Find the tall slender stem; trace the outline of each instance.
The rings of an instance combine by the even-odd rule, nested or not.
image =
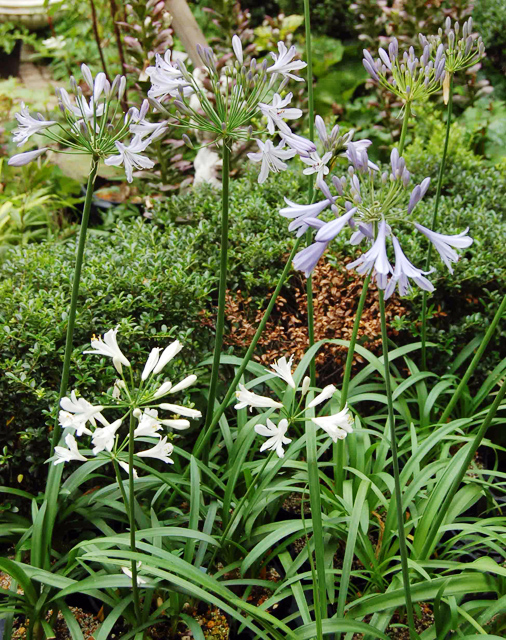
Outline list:
[[[129,485],[128,508],[130,531],[130,548],[132,553],[136,553],[136,544],[135,535],[136,531],[135,512],[134,477],[134,468],[133,464],[134,458],[134,449],[135,443],[134,439],[135,419],[132,411],[130,412],[129,433],[128,453],[129,465]],[[141,611],[137,578],[137,565],[135,560],[132,560],[131,566],[132,576],[132,586],[135,614],[138,621],[141,621]]]
[[[99,55],[101,60],[102,68],[107,78],[109,79],[109,76],[105,60],[102,49],[101,42],[98,30],[98,23],[96,10],[94,0],[90,0],[90,4],[92,15],[92,23],[93,31]]]
[[[213,419],[214,408],[216,397],[220,360],[223,338],[225,315],[225,308],[227,277],[228,245],[229,190],[230,156],[230,150],[227,145],[227,141],[224,141],[222,151],[222,208],[221,231],[220,273],[218,299],[218,309],[216,325],[216,333],[212,368],[206,417],[205,429],[208,429]]]
[[[422,559],[428,557],[432,550],[433,544],[452,501],[488,429],[506,393],[506,380],[505,380],[495,398],[481,426],[472,442],[458,472],[454,478],[449,490],[442,503],[437,510],[434,520],[428,533],[420,556]]]
[[[399,155],[402,155],[404,149],[407,130],[409,121],[411,114],[411,103],[407,102],[405,105],[405,109],[400,139],[399,144]]]
[[[63,367],[53,432],[51,447],[51,456],[53,456],[55,447],[60,440],[61,430],[58,419],[58,409],[61,400],[67,393],[70,366],[73,344],[73,338],[81,274],[93,193],[93,188],[98,168],[99,158],[92,157],[81,223],[74,270],[71,298],[68,319]],[[44,519],[43,535],[40,541],[40,549],[32,550],[32,557],[37,554],[41,559],[44,568],[49,569],[50,561],[52,533],[57,512],[59,485],[61,479],[62,469],[61,465],[50,465],[45,490],[45,497],[46,511]]]
[[[308,118],[309,140],[314,141],[314,95],[313,82],[312,59],[311,20],[310,19],[310,0],[304,0],[304,13],[307,69],[308,105]],[[307,300],[307,312],[308,334],[309,348],[313,346],[315,341],[314,332],[314,312],[313,297],[312,276],[308,275],[306,284]],[[308,178],[308,202],[312,202],[314,189],[313,184],[313,177],[311,174]],[[316,374],[315,361],[313,357],[310,364],[310,372],[311,384],[315,386]],[[306,242],[308,246],[312,241],[312,230],[308,229],[306,233]]]
[[[401,559],[401,568],[402,572],[410,639],[417,640],[417,634],[415,628],[409,575],[407,549],[405,537],[404,519],[404,515],[400,482],[400,476],[396,435],[394,418],[393,401],[390,374],[388,352],[388,342],[384,295],[383,291],[379,289],[379,300],[381,323],[382,342],[385,376],[385,381],[388,411],[388,419],[390,427],[390,435],[395,487],[395,495],[398,525],[399,547]]]
[[[287,278],[290,271],[293,259],[301,244],[302,238],[299,238],[295,243],[286,263],[275,290],[255,334],[234,378],[229,385],[228,390],[222,403],[216,410],[207,428],[202,431],[195,445],[193,455],[198,458],[202,450],[210,440],[213,431],[227,407],[252,357],[257,344],[265,328],[276,302],[278,296]]]
[[[463,391],[483,354],[506,310],[506,296],[504,296],[502,301],[480,345],[459,384],[456,390],[442,415],[439,422],[444,423],[448,420],[453,409],[457,403]]]
[[[348,395],[348,391],[351,375],[352,366],[359,329],[371,277],[371,273],[367,273],[363,283],[362,290],[355,317],[352,333],[346,359],[345,368],[341,392],[340,405],[340,410],[344,409],[347,403]],[[333,446],[334,476],[336,495],[342,495],[343,491],[345,458],[345,444],[344,440],[339,440]]]
[[[446,160],[449,142],[452,117],[453,99],[453,74],[451,74],[450,79],[445,138],[442,157],[439,169],[436,197],[431,225],[431,230],[435,230],[442,188],[442,183],[446,164]],[[423,291],[422,307],[421,330],[421,341],[422,345],[421,352],[421,361],[422,369],[426,370],[426,346],[427,324],[427,307],[428,291]],[[429,243],[425,268],[427,272],[431,265],[432,243]]]
[[[93,193],[93,188],[98,168],[99,162],[97,158],[92,158],[88,182],[80,229],[73,280],[70,306],[68,320],[63,367],[60,386],[58,406],[62,398],[66,395],[67,391],[73,342],[73,338],[81,274],[88,226]],[[61,429],[58,420],[58,411],[56,411],[56,417],[53,432],[51,451],[51,457],[54,452],[54,447],[58,444],[61,433]]]

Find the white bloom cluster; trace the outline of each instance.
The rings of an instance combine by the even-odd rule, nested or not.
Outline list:
[[[55,447],[54,465],[75,460],[84,462],[88,459],[78,448],[76,437],[89,436],[91,440],[92,452],[94,456],[103,453],[107,454],[128,472],[129,468],[126,462],[118,458],[128,445],[128,434],[120,441],[117,433],[128,415],[132,414],[138,423],[133,432],[134,440],[150,438],[156,439],[153,447],[136,453],[139,458],[146,457],[159,459],[166,463],[172,463],[173,445],[162,432],[163,426],[180,431],[191,427],[188,418],[197,419],[201,417],[201,412],[192,408],[171,403],[158,403],[160,398],[173,395],[193,385],[198,377],[193,374],[173,385],[170,381],[161,382],[158,376],[166,366],[182,349],[181,343],[177,339],[164,349],[156,347],[150,353],[140,377],[139,389],[131,389],[124,378],[117,381],[112,395],[117,404],[106,406],[93,405],[84,398],[78,398],[75,391],[61,400],[61,410],[59,414],[59,424],[69,432],[65,436],[66,447],[60,446]],[[93,337],[91,341],[91,350],[83,352],[105,356],[112,359],[113,364],[119,374],[123,376],[123,367],[131,367],[130,362],[122,352],[117,342],[118,328],[109,330],[103,337]],[[123,412],[123,416],[110,423],[103,414],[105,409]],[[173,417],[167,418],[159,418],[158,409],[169,412]]]
[[[133,106],[126,114],[121,112],[121,104],[126,88],[126,77],[117,75],[111,86],[104,73],[99,73],[94,79],[87,65],[83,64],[81,68],[83,77],[91,94],[88,101],[73,77],[71,78],[74,100],[64,88],[57,89],[60,110],[65,118],[64,124],[54,120],[47,120],[40,114],[35,117],[31,116],[25,105],[21,102],[21,111],[15,115],[19,127],[14,131],[13,138],[18,146],[25,144],[34,134],[38,134],[61,146],[64,153],[86,153],[97,159],[104,159],[105,164],[118,166],[123,164],[128,181],[133,182],[133,169],[152,169],[155,163],[143,154],[149,145],[163,135],[167,129],[166,122],[149,122],[146,118],[150,105],[146,99],[139,110]],[[31,162],[47,151],[49,147],[14,155],[9,161],[10,166],[22,166]],[[59,146],[52,149],[59,152]]]
[[[274,415],[272,420],[267,417],[265,425],[259,423],[255,427],[256,433],[268,439],[261,446],[260,451],[270,450],[275,451],[279,458],[284,458],[284,445],[288,445],[292,440],[285,436],[291,422],[311,420],[319,428],[323,429],[335,443],[339,439],[343,439],[353,431],[352,426],[353,420],[347,407],[337,413],[330,415],[310,418],[305,415],[306,411],[314,408],[331,399],[337,389],[332,385],[328,385],[311,401],[304,408],[292,416],[283,417]],[[241,383],[236,393],[237,404],[234,409],[253,408],[269,408],[281,410],[286,412],[283,403],[266,396],[257,395],[248,389]],[[291,388],[296,391],[297,387],[292,374],[293,355],[288,361],[286,357],[280,358],[272,367],[272,371],[267,371],[282,379]],[[300,389],[301,397],[299,405],[300,406],[310,387],[310,378],[305,376]]]

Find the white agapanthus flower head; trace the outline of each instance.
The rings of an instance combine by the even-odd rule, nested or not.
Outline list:
[[[295,389],[296,387],[295,382],[292,375],[293,355],[287,360],[286,356],[281,357],[278,361],[271,365],[272,369],[275,375],[285,381],[291,388]]]
[[[21,110],[14,115],[19,123],[13,134],[13,140],[20,146],[28,142],[33,135],[38,134],[56,145],[18,154],[10,158],[8,164],[12,166],[22,166],[33,161],[50,149],[57,153],[61,151],[60,146],[64,142],[66,153],[89,154],[95,163],[103,159],[106,164],[114,166],[124,165],[128,181],[132,182],[133,169],[152,169],[155,163],[143,154],[151,143],[160,138],[166,132],[166,122],[152,122],[147,119],[149,104],[146,99],[140,109],[133,107],[125,114],[121,106],[126,87],[126,78],[118,75],[111,85],[102,71],[94,79],[89,68],[84,63],[81,68],[82,74],[91,94],[88,100],[72,76],[71,83],[73,96],[62,87],[56,90],[63,121],[46,119],[40,113],[35,117],[31,115],[25,104],[21,102]],[[129,143],[125,142],[127,138],[131,138]]]
[[[275,451],[279,458],[284,458],[284,452],[283,445],[287,445],[291,442],[290,438],[285,437],[285,434],[288,428],[288,419],[281,419],[277,426],[267,417],[266,426],[259,424],[255,426],[255,432],[260,435],[268,438],[261,446],[260,451],[270,450]]]
[[[165,348],[155,347],[151,350],[145,363],[139,373],[123,378],[123,366],[132,369],[131,364],[119,347],[117,337],[119,326],[99,338],[93,337],[91,343],[92,349],[84,353],[103,355],[111,358],[122,379],[116,381],[107,402],[96,406],[74,392],[61,400],[60,423],[65,430],[64,438],[66,446],[55,447],[54,465],[74,461],[85,461],[89,459],[79,451],[76,438],[89,438],[89,444],[93,455],[112,459],[117,473],[119,467],[132,474],[134,479],[138,477],[137,471],[121,458],[122,453],[129,444],[130,429],[125,427],[126,418],[129,414],[134,421],[133,438],[136,456],[158,459],[166,463],[174,463],[170,457],[174,448],[165,429],[178,431],[190,428],[192,420],[198,420],[202,415],[200,411],[192,407],[171,402],[159,402],[164,398],[185,390],[195,383],[197,378],[193,373],[175,384],[170,381],[161,379],[163,370],[182,348],[182,344],[176,339]],[[110,422],[104,414],[113,412],[121,416]],[[146,442],[155,445],[150,448],[138,450],[138,446]],[[116,403],[111,405],[111,397]]]
[[[352,420],[347,406],[340,413],[314,417],[306,415],[306,411],[312,411],[332,399],[337,389],[334,385],[328,385],[303,407],[303,400],[308,394],[311,384],[310,378],[306,375],[299,390],[292,374],[293,356],[289,359],[282,357],[272,365],[273,373],[285,382],[287,389],[293,389],[300,392],[300,400],[298,405],[290,400],[287,408],[283,403],[266,396],[258,395],[248,390],[241,383],[235,397],[240,401],[234,407],[240,409],[247,407],[259,409],[270,409],[264,424],[260,423],[255,425],[254,429],[257,434],[267,439],[261,446],[260,451],[271,451],[276,453],[279,458],[283,458],[285,454],[284,446],[289,444],[292,440],[286,436],[291,423],[301,422],[306,423],[309,419],[316,425],[324,430],[335,442],[346,437],[352,430]],[[295,404],[298,407],[293,414]]]

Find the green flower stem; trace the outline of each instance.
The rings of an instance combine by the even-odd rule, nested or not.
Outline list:
[[[474,439],[470,444],[466,457],[463,461],[459,470],[454,479],[446,496],[437,511],[435,518],[427,535],[420,557],[427,558],[432,553],[434,540],[440,532],[440,528],[447,513],[451,503],[466,474],[473,459],[506,393],[506,380],[505,380],[495,398],[487,414]]]
[[[99,160],[96,156],[92,157],[79,236],[68,320],[63,367],[53,432],[51,448],[51,456],[55,455],[53,450],[60,440],[61,430],[58,419],[58,409],[61,399],[66,396],[67,391],[73,343],[73,338],[81,274],[90,212],[93,193],[93,188],[98,168]],[[46,508],[41,535],[34,540],[31,555],[32,561],[36,559],[35,565],[49,570],[50,566],[52,533],[57,514],[59,490],[63,466],[50,464],[45,491],[44,503],[42,508]]]
[[[399,145],[399,155],[402,155],[404,149],[407,130],[409,121],[411,114],[411,102],[406,102],[405,109]]]
[[[506,310],[506,295],[502,301],[480,345],[459,384],[448,405],[440,418],[439,422],[444,423],[448,420],[452,411],[457,403],[460,397],[491,339]]]
[[[98,168],[99,160],[93,156],[91,163],[90,171],[87,184],[87,188],[80,229],[73,280],[70,306],[68,318],[63,368],[60,386],[59,397],[54,426],[51,450],[51,457],[54,453],[54,448],[60,440],[61,430],[58,419],[58,409],[60,401],[65,396],[67,392],[71,358],[73,345],[73,338],[80,282],[85,246],[93,193],[93,188]]]
[[[205,430],[209,429],[213,416],[217,390],[219,369],[223,338],[225,315],[225,308],[227,277],[228,247],[228,237],[229,195],[230,151],[227,145],[227,141],[224,139],[222,151],[222,205],[221,238],[220,273],[218,301],[218,310],[216,326],[216,333],[212,368],[205,425]]]
[[[410,638],[410,640],[417,640],[417,634],[415,630],[408,564],[407,548],[406,544],[401,489],[396,435],[394,417],[393,402],[388,353],[388,342],[384,295],[383,291],[379,289],[379,302],[381,322],[381,328],[386,390],[388,410],[388,419],[390,426],[390,435],[395,486],[395,496],[397,513],[399,544],[399,548],[401,559],[401,566],[405,596],[405,600]]]
[[[130,548],[132,552],[136,552],[135,537],[135,520],[134,509],[135,505],[133,495],[133,463],[130,462],[130,449],[132,449],[132,460],[133,462],[133,443],[134,443],[132,422],[133,424],[133,416],[131,413],[130,417],[129,449],[129,495],[133,498],[130,500],[127,496],[123,483],[117,459],[113,458],[113,465],[117,481],[125,507],[128,511],[128,515],[130,524]],[[140,605],[137,580],[137,569],[136,560],[131,560],[133,599],[136,618],[140,623]],[[132,447],[130,447],[130,442],[132,443]]]
[[[311,20],[310,19],[310,0],[304,0],[304,15],[307,69],[308,104],[309,136],[310,141],[314,141],[314,93],[313,82],[312,59]],[[312,275],[307,278],[306,288],[307,294],[307,313],[308,333],[309,349],[314,345],[314,311],[313,298]],[[316,385],[316,374],[315,361],[313,357],[310,364],[310,375],[312,387]],[[308,202],[312,202],[314,189],[313,184],[313,177],[311,174],[308,178]],[[306,233],[306,244],[309,246],[312,242],[312,230],[308,229]]]
[[[354,324],[348,349],[342,386],[340,401],[340,410],[344,409],[347,403],[348,396],[348,392],[355,349],[360,324],[371,278],[371,271],[366,276],[363,283],[362,290],[355,316]],[[334,474],[335,488],[336,494],[342,496],[343,492],[345,457],[345,440],[339,440],[333,446]]]
[[[306,441],[307,459],[308,477],[311,511],[311,516],[315,546],[316,565],[317,585],[313,585],[313,592],[315,595],[315,604],[318,600],[319,607],[320,620],[327,619],[327,601],[324,540],[324,534],[322,517],[321,492],[318,464],[317,437],[317,427],[311,419],[308,419],[306,425]]]
[[[439,169],[436,197],[430,230],[435,230],[442,188],[442,184],[445,168],[451,127],[453,103],[453,73],[450,77],[449,93],[447,111],[447,117],[445,138],[442,157]],[[421,352],[421,362],[422,370],[426,370],[426,347],[427,325],[427,307],[428,291],[423,291],[421,326],[421,341],[422,345]],[[429,243],[425,267],[425,271],[429,270],[431,265],[432,247],[432,243]]]
[[[134,473],[134,449],[135,443],[134,439],[135,419],[132,410],[130,414],[129,430],[128,453],[129,475],[129,483],[128,510],[130,529],[130,546],[132,553],[137,553],[135,535],[136,531],[135,512]],[[141,621],[141,611],[137,579],[137,568],[136,561],[132,559],[132,583],[134,607],[137,620]]]
[[[224,399],[221,404],[214,413],[208,427],[202,431],[200,436],[195,445],[193,455],[197,458],[210,439],[214,430],[229,404],[253,354],[261,335],[265,328],[280,292],[287,279],[288,275],[290,271],[293,259],[300,246],[302,240],[302,236],[295,243],[286,263],[275,290],[270,300],[267,308],[254,336],[238,370],[234,378],[230,384]]]

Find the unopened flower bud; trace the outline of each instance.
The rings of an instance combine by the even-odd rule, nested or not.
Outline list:
[[[306,395],[310,387],[311,381],[309,376],[305,376],[303,380],[301,388],[301,392],[302,396]]]
[[[136,419],[140,419],[142,415],[142,413],[141,409],[137,408],[136,407],[133,411],[133,415]]]
[[[188,135],[183,133],[182,138],[186,145],[187,146],[192,149],[193,149],[193,145]]]

